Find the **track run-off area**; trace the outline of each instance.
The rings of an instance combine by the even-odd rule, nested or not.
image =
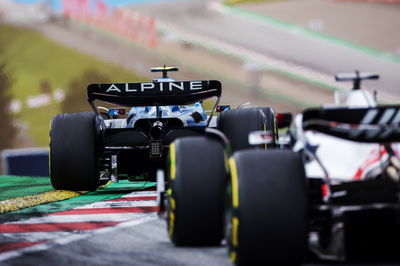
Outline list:
[[[32,177],[0,176],[0,265],[117,265],[231,265],[224,245],[217,247],[193,247],[187,248],[175,247],[168,238],[166,222],[157,215],[158,210],[155,183],[149,182],[131,182],[123,180],[118,183],[110,183],[93,192],[79,192],[52,190],[49,178]]]
[[[143,266],[158,265],[223,265],[231,265],[224,243],[220,246],[214,247],[175,247],[169,240],[165,221],[157,216],[157,198],[155,188],[155,183],[121,181],[117,183],[108,184],[94,192],[78,192],[52,190],[49,178],[0,176],[0,205],[2,212],[0,216],[0,265],[138,265]],[[38,199],[45,198],[44,202],[35,201],[30,208],[19,204],[23,201],[29,202],[32,196]],[[18,202],[19,206],[15,206],[13,211],[6,210],[5,206]],[[323,262],[314,260],[305,265],[327,265]],[[347,265],[342,263],[334,264],[330,261],[329,265]]]
[[[51,190],[48,178],[39,178],[3,176],[0,187],[0,209],[1,213],[0,236],[0,262],[16,257],[28,252],[50,249],[57,244],[65,244],[86,238],[96,233],[104,233],[120,227],[131,227],[152,220],[156,219],[158,210],[154,188],[154,183],[146,182],[133,183],[125,182],[109,184],[94,192],[79,192],[55,190]],[[20,196],[15,199],[15,195]]]

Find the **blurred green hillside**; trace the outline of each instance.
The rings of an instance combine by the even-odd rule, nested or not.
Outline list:
[[[112,77],[112,82],[117,82],[128,81],[133,82],[147,80],[130,71],[123,69],[105,62],[97,60],[91,57],[62,46],[42,36],[41,34],[29,29],[18,28],[8,25],[0,24],[0,44],[4,48],[0,55],[0,61],[5,63],[13,81],[11,91],[13,98],[25,103],[27,97],[31,96],[35,96],[43,93],[43,84],[45,83],[53,91],[59,89],[66,91],[71,84],[82,76],[82,73],[89,71],[95,71],[99,73],[103,73],[105,77]],[[60,111],[60,103],[53,101],[51,104],[43,107],[29,109],[24,103],[20,112],[16,114],[16,118],[20,119],[27,127],[27,131],[32,137],[38,146],[48,146],[48,133],[51,117]],[[72,88],[78,90],[86,90],[85,86],[78,88]]]

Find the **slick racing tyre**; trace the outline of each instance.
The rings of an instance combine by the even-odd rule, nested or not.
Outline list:
[[[219,141],[205,137],[185,137],[175,141],[170,145],[169,164],[167,168],[169,184],[168,210],[167,219],[169,236],[173,243],[178,246],[210,246],[219,245],[223,237],[224,220],[225,194],[227,177],[225,165],[225,158],[223,145]]]
[[[227,212],[227,226],[226,231],[229,253],[232,261],[237,265],[299,265],[303,262],[307,249],[307,199],[304,168],[300,155],[291,151],[277,150],[266,151],[258,150],[248,150],[235,153],[229,161],[231,176],[231,182],[228,188],[231,202]]]
[[[97,169],[96,152],[96,117],[94,113],[77,113],[75,114],[58,114],[52,119],[50,131],[50,173],[52,186],[57,189],[80,191],[95,190],[99,185],[99,177]]]
[[[249,133],[253,131],[270,131],[274,139],[273,143],[257,146],[265,149],[274,147],[276,138],[275,115],[272,109],[268,107],[252,107],[254,108],[234,109],[221,112],[218,118],[218,129],[224,133],[230,141],[232,152],[247,149],[254,148],[255,146],[250,145],[248,139]]]

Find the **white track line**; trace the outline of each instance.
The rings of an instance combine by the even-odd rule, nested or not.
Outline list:
[[[121,197],[122,198],[133,197],[137,196],[135,197],[150,196],[157,196],[157,192],[155,191],[135,191],[137,192],[132,192]]]
[[[76,209],[83,209],[102,208],[114,208],[135,207],[153,207],[158,206],[157,202],[155,201],[106,201],[102,202],[97,202],[75,208]]]
[[[33,252],[48,249],[57,244],[66,244],[83,239],[98,233],[105,233],[125,227],[132,227],[150,221],[157,219],[157,214],[153,212],[149,213],[131,213],[126,213],[87,214],[79,215],[47,215],[42,217],[38,217],[20,221],[11,222],[5,224],[16,224],[22,226],[32,224],[59,223],[66,223],[75,222],[79,223],[86,222],[121,222],[120,224],[92,230],[63,232],[34,232],[6,233],[0,234],[4,243],[8,242],[29,242],[48,241],[45,243],[39,244],[6,252],[0,253],[0,261],[2,261],[19,256],[27,252]],[[125,201],[106,201],[89,204],[75,208],[76,209],[104,208],[108,209],[112,208],[147,207],[153,207],[158,205],[155,200],[144,201],[137,201],[128,199]],[[153,191],[140,191],[133,192],[123,196],[122,199],[126,198],[148,196],[155,196],[158,194]]]
[[[108,222],[106,221],[115,222],[121,222],[135,219],[150,215],[147,213],[109,213],[107,214],[96,214],[74,215],[52,215],[34,218],[22,221],[7,223],[8,224],[26,224],[47,223],[59,223],[82,222]]]
[[[1,236],[6,237],[14,242],[24,242],[22,241],[34,242],[50,240],[60,238],[68,237],[72,234],[83,234],[80,232],[29,232],[27,233],[5,233]],[[1,252],[0,255],[2,254]]]

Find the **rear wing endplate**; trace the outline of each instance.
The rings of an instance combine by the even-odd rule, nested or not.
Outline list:
[[[308,109],[303,112],[302,126],[304,131],[311,130],[349,140],[359,142],[376,143],[400,142],[400,105],[394,105],[392,106],[382,106],[370,108],[344,108]]]
[[[93,103],[94,100],[99,100],[115,104],[126,106],[153,106],[176,105],[185,105],[190,104],[213,97],[221,98],[221,83],[216,80],[210,80],[208,81],[192,81],[154,82],[132,83],[93,84],[88,86],[87,90],[89,103]]]

